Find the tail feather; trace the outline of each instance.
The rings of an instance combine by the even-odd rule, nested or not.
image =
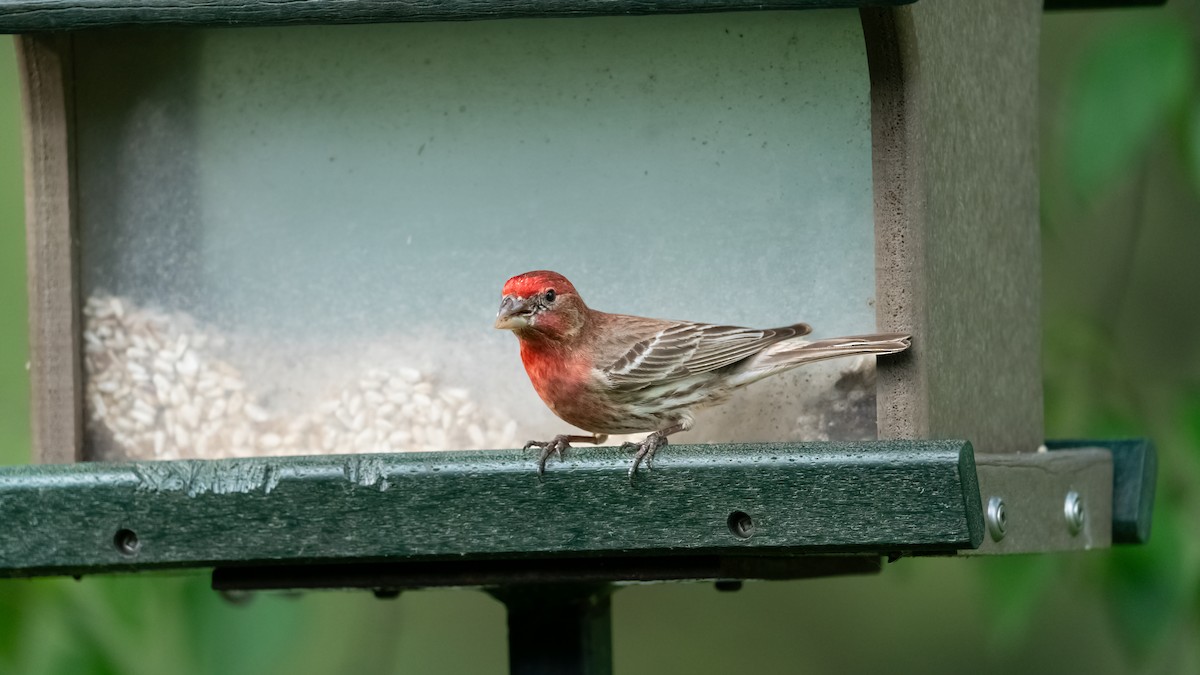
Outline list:
[[[902,352],[910,346],[911,335],[903,333],[884,333],[826,339],[808,342],[800,340],[787,340],[772,346],[752,359],[747,370],[751,372],[759,372],[765,375],[809,363],[834,358],[868,354],[883,355]]]

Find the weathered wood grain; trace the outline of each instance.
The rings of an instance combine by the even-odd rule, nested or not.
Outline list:
[[[210,0],[205,2],[109,0],[0,0],[0,32],[56,31],[98,27],[140,25],[230,26],[234,25],[326,24],[494,19],[528,17],[557,17],[763,10],[780,10],[899,5],[915,0],[487,0],[449,2],[438,0],[414,0],[407,2],[394,2],[390,0]]]
[[[62,35],[50,36],[19,36],[16,41],[23,107],[28,287],[30,342],[32,430],[34,457],[38,462],[75,462],[81,458],[83,421],[78,278],[75,219],[75,179],[73,150],[72,59],[71,37]]]
[[[672,446],[648,473],[631,485],[626,476],[628,456],[613,448],[578,450],[538,481],[529,455],[516,451],[434,453],[12,467],[0,471],[0,576],[91,573],[104,571],[268,563],[361,562],[435,558],[600,555],[750,554],[919,551],[947,552],[979,545],[984,532],[971,445],[961,441],[701,446]],[[750,537],[736,537],[728,523],[733,512],[749,514],[754,528]]]
[[[912,332],[913,348],[892,359],[881,359],[878,384],[878,430],[880,438],[970,438],[978,453],[1033,453],[1044,439],[1040,315],[1041,275],[1038,194],[1038,53],[1042,6],[1040,0],[925,0],[906,6],[861,10],[871,79],[873,168],[876,230],[876,319],[880,329]]]

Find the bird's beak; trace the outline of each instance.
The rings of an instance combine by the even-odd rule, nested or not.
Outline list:
[[[529,326],[532,310],[524,299],[510,295],[503,297],[499,309],[495,323],[495,329],[516,330]]]

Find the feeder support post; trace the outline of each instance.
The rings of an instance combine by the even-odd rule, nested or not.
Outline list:
[[[612,587],[606,584],[524,584],[490,589],[490,593],[506,605],[507,615],[510,674],[515,675],[612,675],[611,610],[610,598]]]

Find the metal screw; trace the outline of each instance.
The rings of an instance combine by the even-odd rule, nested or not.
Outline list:
[[[225,589],[218,591],[219,596],[228,603],[235,606],[244,606],[253,600],[254,596],[253,592],[244,590]]]
[[[1064,503],[1064,514],[1069,532],[1073,536],[1077,535],[1082,529],[1085,521],[1085,512],[1081,496],[1076,491],[1070,491],[1066,496]]]
[[[1006,533],[1006,513],[1004,501],[999,497],[991,497],[988,502],[986,512],[986,520],[988,529],[993,541],[998,542],[1003,539]]]

